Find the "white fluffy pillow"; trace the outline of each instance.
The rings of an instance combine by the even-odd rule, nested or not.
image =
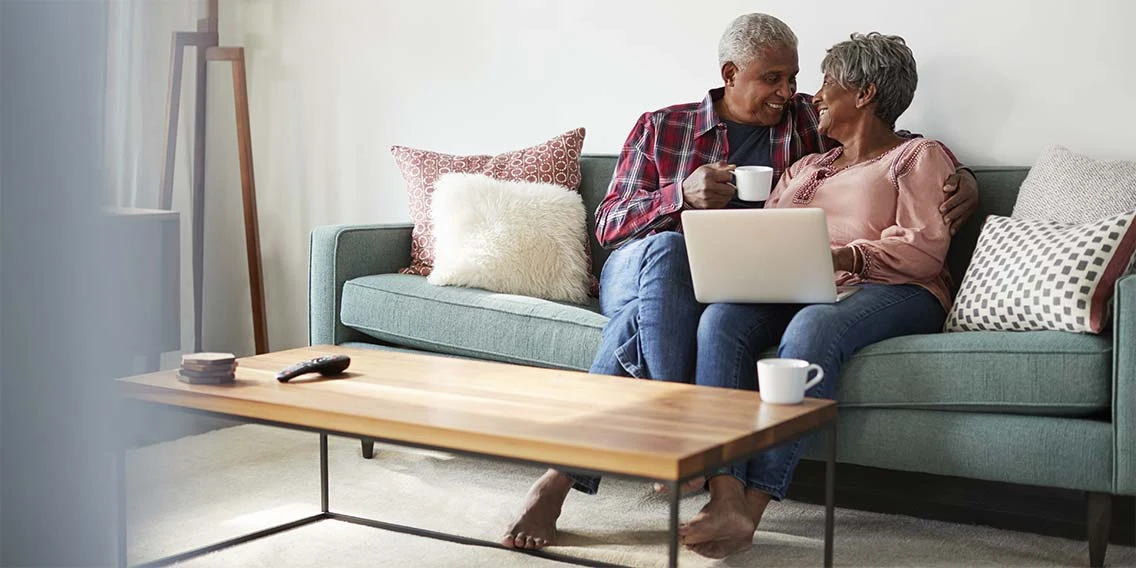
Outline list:
[[[498,180],[482,174],[449,173],[440,177],[436,183],[431,210],[435,236],[435,265],[427,280],[432,284],[475,287],[498,292],[538,297],[556,301],[587,303],[590,272],[585,251],[586,237],[586,214],[580,194],[557,184]]]

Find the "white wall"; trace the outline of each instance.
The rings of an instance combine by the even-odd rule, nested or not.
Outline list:
[[[314,226],[332,223],[392,222],[408,219],[402,181],[387,149],[394,143],[457,153],[494,153],[534,144],[576,126],[587,127],[586,153],[616,153],[638,114],[668,104],[698,100],[719,83],[716,56],[717,39],[732,17],[762,9],[784,19],[800,36],[801,90],[810,93],[819,83],[819,63],[826,48],[856,30],[904,35],[917,56],[921,78],[917,97],[899,125],[946,141],[966,163],[1028,165],[1046,144],[1059,143],[1100,158],[1136,158],[1136,3],[1123,0],[1033,1],[963,0],[928,2],[873,0],[846,3],[800,0],[790,2],[641,0],[231,0],[222,2],[221,43],[247,47],[255,164],[271,345],[275,349],[306,344],[308,234]],[[228,69],[216,65],[210,73],[205,347],[248,353],[253,351]]]

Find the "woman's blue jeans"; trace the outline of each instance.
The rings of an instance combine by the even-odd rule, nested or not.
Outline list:
[[[756,361],[762,352],[779,342],[778,357],[801,359],[818,364],[824,369],[824,379],[808,391],[807,396],[834,399],[836,383],[845,362],[860,348],[893,337],[906,335],[935,333],[941,330],[945,317],[941,304],[931,293],[916,285],[862,284],[859,292],[837,303],[802,306],[758,304],[714,304],[707,306],[701,317],[697,334],[697,384],[701,385],[758,391]],[[746,487],[764,492],[779,500],[785,496],[790,480],[807,440],[801,439],[774,447],[743,463],[737,463],[711,474],[729,474],[740,480]]]
[[[756,357],[781,340],[779,356],[819,363],[825,371],[825,379],[808,392],[809,396],[832,398],[842,365],[860,347],[891,337],[940,331],[946,314],[934,296],[918,286],[865,284],[861,291],[839,303],[804,306],[765,304],[699,304],[694,298],[684,238],[679,232],[663,232],[628,243],[610,254],[601,273],[600,311],[610,318],[602,333],[601,343],[590,369],[591,373],[703,384],[711,386],[757,390]],[[716,473],[733,475],[748,486],[782,499],[803,448],[802,440],[776,447],[744,463],[735,464]],[[598,489],[600,478],[573,474],[574,488],[593,495]]]

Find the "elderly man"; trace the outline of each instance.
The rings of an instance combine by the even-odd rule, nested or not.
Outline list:
[[[806,155],[825,152],[839,145],[817,130],[820,119],[811,96],[795,91],[798,68],[797,38],[785,23],[766,14],[748,14],[733,20],[719,42],[719,62],[724,86],[710,91],[702,102],[678,105],[642,115],[626,141],[607,195],[598,207],[596,230],[599,241],[606,247],[618,247],[607,260],[601,275],[600,308],[610,319],[603,332],[601,344],[591,368],[593,373],[692,383],[698,350],[699,324],[704,308],[694,297],[684,239],[677,231],[681,211],[687,208],[763,207],[764,203],[740,201],[732,182],[732,170],[738,165],[764,165],[773,167],[775,185],[790,165]],[[589,494],[597,492],[599,479],[548,470],[530,490],[523,510],[500,541],[509,548],[541,548],[551,543],[563,502],[572,487]],[[944,200],[939,211],[952,232],[977,208],[977,189],[973,176],[968,172],[948,178],[942,188]],[[699,542],[714,538],[722,525],[720,516],[700,516],[685,532]],[[710,546],[709,555],[718,555],[723,547]],[[726,535],[736,543],[735,530]]]

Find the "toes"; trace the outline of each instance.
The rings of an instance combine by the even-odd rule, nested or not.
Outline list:
[[[712,542],[702,542],[688,546],[686,547],[691,550],[700,557],[711,558],[722,558],[716,555],[716,552],[718,552],[717,547],[715,542],[711,541]]]
[[[715,559],[721,559],[749,548],[752,544],[752,540],[740,539],[726,540],[709,541],[688,546],[689,549],[698,554],[705,557]]]
[[[534,550],[546,547],[550,543],[549,539],[536,536],[522,532],[517,534],[514,540],[515,544],[513,548]]]
[[[516,537],[512,533],[508,533],[503,536],[500,541],[501,545],[507,548],[517,548]]]

